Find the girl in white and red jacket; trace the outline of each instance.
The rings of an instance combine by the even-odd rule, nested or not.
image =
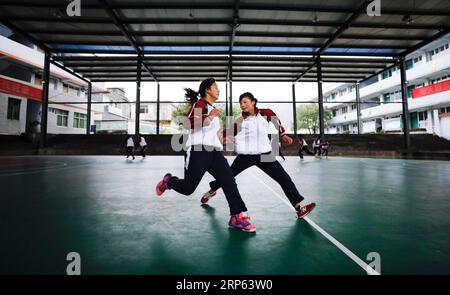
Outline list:
[[[276,159],[271,152],[272,149],[268,135],[271,121],[279,131],[282,140],[291,145],[293,141],[289,136],[285,134],[285,130],[280,121],[272,110],[268,109],[258,109],[256,106],[257,102],[252,93],[246,92],[240,96],[239,101],[242,111],[242,116],[238,118],[235,122],[232,130],[228,130],[224,136],[225,140],[230,140],[234,136],[235,149],[238,155],[235,159],[231,167],[232,172],[236,176],[243,171],[253,166],[257,166],[280,185],[294,208],[296,209],[298,218],[303,218],[314,209],[316,203],[312,203],[302,206],[302,198],[291,178]],[[203,195],[201,202],[206,203],[215,195],[220,186],[219,181],[214,181],[210,183],[211,189]]]
[[[188,88],[185,95],[191,105],[184,123],[184,127],[190,130],[186,145],[187,149],[185,157],[185,162],[184,179],[180,179],[168,172],[156,186],[156,194],[160,196],[168,189],[172,189],[177,192],[185,195],[189,195],[193,193],[199,184],[205,173],[208,172],[217,180],[221,183],[230,208],[230,216],[229,227],[236,228],[248,232],[253,232],[257,229],[249,222],[249,217],[243,215],[247,210],[238,190],[233,173],[223,153],[223,145],[219,138],[218,133],[221,128],[219,117],[219,111],[213,105],[218,98],[220,92],[216,83],[212,77],[201,82],[198,93]]]

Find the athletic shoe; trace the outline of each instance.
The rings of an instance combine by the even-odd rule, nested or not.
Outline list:
[[[256,227],[249,222],[250,217],[246,216],[245,216],[241,213],[237,215],[232,215],[229,221],[228,227],[242,230],[246,232],[254,232],[256,231]]]
[[[308,214],[315,208],[316,204],[315,203],[311,203],[301,207],[300,209],[296,211],[298,219],[299,218],[303,218]]]
[[[201,203],[206,204],[209,200],[210,199],[216,195],[216,191],[213,191],[211,194],[210,191],[208,191],[202,196],[201,201]]]
[[[170,189],[167,185],[167,184],[169,180],[172,176],[170,173],[167,173],[159,183],[157,184],[156,188],[156,192],[157,196],[161,196],[165,191],[165,190]]]

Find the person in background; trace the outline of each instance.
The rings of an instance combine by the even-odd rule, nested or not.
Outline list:
[[[308,149],[308,144],[304,138],[304,136],[303,135],[299,135],[300,148],[299,151],[299,156],[302,162],[303,160],[304,162],[303,153],[304,152],[305,152],[310,155],[314,155],[315,154]]]
[[[126,141],[126,159],[128,159],[131,155],[133,160],[135,159],[135,157],[133,153],[134,145],[134,141],[131,135],[128,135]]]
[[[145,151],[147,147],[147,143],[143,135],[141,134],[139,134],[139,136],[140,152],[143,158],[145,158],[146,154],[145,155]]]
[[[326,141],[322,144],[321,149],[322,147],[322,156],[326,156],[324,157],[328,158],[328,153],[330,145],[331,144],[327,141]]]
[[[321,137],[319,136],[313,143],[314,154],[316,158],[321,158]]]

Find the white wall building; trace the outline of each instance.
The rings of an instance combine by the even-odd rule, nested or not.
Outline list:
[[[406,75],[408,83],[407,88],[411,127],[412,132],[426,132],[450,139],[450,34],[429,44],[423,48],[407,56],[406,61]],[[402,126],[401,118],[402,110],[400,84],[400,75],[399,66],[386,71],[374,78],[360,85],[362,133],[381,132],[402,132]],[[330,125],[324,132],[328,133],[357,133],[357,108],[355,103],[356,99],[356,85],[345,84],[324,93],[325,106],[332,111],[333,115]]]
[[[42,75],[44,64],[44,54],[35,46],[19,38],[8,29],[0,25],[0,134],[16,135],[26,133],[37,133],[40,129],[42,92]],[[59,68],[50,64],[49,107],[47,129],[48,134],[82,134],[86,133],[87,113],[87,84],[83,81]],[[104,83],[93,83],[92,90],[91,127],[96,126],[97,131],[102,129],[114,131],[134,132],[134,123],[132,116],[134,109],[125,94],[124,90],[120,88],[111,88],[105,89]]]
[[[17,134],[38,132],[40,127],[42,92],[42,73],[44,65],[44,54],[32,45],[25,42],[16,42],[11,38],[6,29],[2,27],[0,38],[0,134]],[[51,64],[50,69],[48,128],[48,133],[85,133],[87,118],[87,96],[87,83]],[[100,106],[92,105],[91,117],[102,113]],[[95,86],[92,91],[100,91]]]

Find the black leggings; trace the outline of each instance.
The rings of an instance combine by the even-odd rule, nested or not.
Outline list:
[[[314,147],[314,155],[320,156],[321,154],[321,148],[319,147]]]
[[[132,156],[134,159],[133,148],[134,147],[127,147],[126,150],[127,159],[129,156]]]
[[[199,151],[194,146],[185,154],[185,162],[184,179],[180,179],[176,177],[172,177],[168,183],[168,187],[179,193],[186,195],[189,195],[193,193],[199,184],[205,173],[208,172],[215,178],[223,189],[230,208],[230,214],[233,215],[248,211],[238,191],[234,176],[230,167],[222,151],[217,151],[210,147],[205,148],[201,146]]]
[[[140,148],[140,152],[143,157],[145,157],[145,151],[147,147],[148,146],[141,146]]]
[[[300,194],[297,189],[295,185],[290,177],[286,172],[278,161],[274,157],[272,160],[274,161],[261,161],[261,155],[238,155],[232,164],[231,169],[235,177],[240,173],[248,168],[255,165],[263,171],[269,176],[277,182],[282,188],[285,194],[293,206],[294,206],[300,202],[304,199]],[[220,182],[216,181],[212,181],[210,184],[211,190],[217,191],[221,187]],[[270,155],[264,155],[264,157],[268,157]]]
[[[302,147],[299,151],[299,155],[302,160],[303,158],[303,152],[305,152],[310,155],[314,155],[314,153],[310,151],[309,150],[307,146],[302,146]]]
[[[322,151],[322,155],[328,156],[328,148],[323,148]]]

